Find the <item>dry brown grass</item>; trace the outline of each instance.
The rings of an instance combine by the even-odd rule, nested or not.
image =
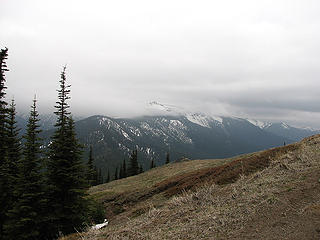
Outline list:
[[[162,193],[164,189],[157,187],[158,183],[168,178],[175,177],[205,168],[218,166],[231,161],[231,159],[218,159],[216,160],[196,160],[173,163],[153,169],[142,174],[135,176],[111,182],[110,183],[97,186],[90,189],[90,194],[97,200],[103,203],[107,210],[107,218],[111,219],[115,216],[124,213],[130,217],[139,215],[148,211],[149,205],[161,206],[167,201],[167,197]]]
[[[145,212],[136,218],[131,215],[119,214],[110,225],[90,239],[190,239],[320,239],[320,189],[318,180],[320,176],[320,136],[315,136],[306,139],[300,143],[245,156],[226,162],[222,165],[183,173],[161,181],[157,180],[153,189],[161,189],[158,193],[152,196],[164,194],[162,200],[164,204],[159,207],[151,201],[144,205]],[[174,196],[167,200],[164,196]]]

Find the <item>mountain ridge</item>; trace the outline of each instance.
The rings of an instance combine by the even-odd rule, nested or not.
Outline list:
[[[283,123],[276,124],[264,123],[260,121],[234,117],[211,116],[203,113],[197,113],[189,112],[175,106],[168,106],[154,102],[150,105],[159,109],[158,115],[149,115],[131,118],[116,118],[100,115],[96,115],[76,121],[75,126],[77,135],[80,141],[84,146],[84,153],[83,157],[85,162],[88,155],[88,151],[90,144],[93,148],[93,154],[97,167],[101,168],[104,175],[108,173],[108,169],[111,174],[120,164],[125,158],[127,162],[131,152],[134,148],[138,150],[138,158],[144,170],[149,169],[151,160],[154,160],[157,166],[164,164],[166,153],[169,152],[171,161],[177,161],[182,158],[197,159],[220,158],[231,157],[236,155],[248,153],[283,145],[298,141],[305,137],[318,133],[317,131],[295,128]],[[45,141],[45,146],[50,143],[50,137],[54,130],[52,129],[43,131],[42,136]],[[165,115],[163,111],[171,113]]]

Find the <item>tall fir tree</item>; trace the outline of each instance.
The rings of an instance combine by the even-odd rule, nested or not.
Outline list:
[[[20,129],[17,128],[16,113],[16,107],[14,100],[12,100],[9,108],[8,109],[7,133],[7,156],[9,160],[10,175],[14,178],[17,176],[18,170],[18,163],[20,159],[21,155],[21,138],[19,137],[19,133]]]
[[[96,179],[95,177],[96,169],[95,169],[93,164],[94,160],[92,154],[92,147],[90,144],[89,151],[89,156],[87,166],[87,177],[88,183],[90,186],[95,185]]]
[[[97,181],[97,185],[102,184],[103,184],[103,180],[104,181],[101,168],[98,168]]]
[[[108,169],[106,181],[106,183],[110,182],[110,174],[109,169]]]
[[[118,180],[118,167],[116,167],[114,176],[114,180]]]
[[[13,205],[16,200],[16,195],[15,191],[17,187],[18,183],[19,172],[18,165],[21,158],[21,139],[19,136],[19,129],[17,128],[16,115],[15,104],[13,99],[8,109],[7,130],[7,156],[6,160],[7,172],[7,206],[8,210],[12,209]],[[7,211],[7,216],[9,214]]]
[[[170,159],[169,152],[167,152],[166,155],[166,160],[165,164],[169,164],[170,163]]]
[[[98,173],[99,175],[98,169],[95,165],[93,169],[92,182],[92,186],[98,185],[99,183],[99,178]]]
[[[66,85],[66,66],[61,73],[60,86],[58,93],[58,99],[55,113],[57,116],[57,121],[55,125],[56,130],[51,139],[51,143],[49,149],[47,167],[47,177],[49,194],[51,201],[49,203],[54,212],[50,217],[50,231],[53,237],[56,237],[59,232],[66,234],[73,232],[82,228],[87,216],[87,200],[85,199],[87,186],[85,179],[85,169],[81,160],[82,148],[77,139],[75,133],[73,119],[70,117],[69,106],[67,102],[70,98],[70,85]]]
[[[139,165],[139,174],[143,173],[144,171],[142,165]]]
[[[130,157],[130,166],[128,170],[128,176],[133,176],[139,174],[139,167],[137,155],[137,150],[133,150]]]
[[[4,235],[3,234],[3,226],[6,219],[6,213],[10,205],[9,201],[10,189],[8,185],[9,181],[9,170],[7,154],[7,141],[8,137],[6,125],[8,111],[7,107],[7,103],[5,100],[5,95],[6,95],[5,91],[7,87],[5,85],[6,80],[5,77],[5,72],[9,71],[7,67],[6,62],[8,55],[8,50],[6,47],[5,49],[1,49],[0,54],[0,239],[2,239]]]
[[[123,178],[126,178],[127,177],[127,173],[126,162],[124,158],[122,166]]]
[[[5,71],[9,71],[6,64],[6,61],[8,57],[8,50],[6,47],[5,49],[1,49],[0,54],[0,164],[3,164],[5,160],[6,154],[6,145],[7,135],[6,124],[8,111],[7,106],[7,101],[6,103],[5,98],[6,92],[5,91],[7,87],[5,85],[6,80],[5,77]]]
[[[119,172],[119,179],[120,179],[124,178],[123,173],[122,163],[121,165],[120,163]]]
[[[153,159],[152,158],[150,165],[150,169],[157,167],[156,166]]]
[[[26,134],[24,137],[25,141],[23,149],[23,158],[19,161],[16,185],[14,193],[16,200],[12,208],[8,214],[9,219],[5,227],[7,239],[44,239],[46,236],[46,231],[44,231],[44,200],[45,196],[44,189],[44,183],[43,176],[41,172],[42,168],[41,149],[41,140],[39,136],[40,131],[38,121],[39,123],[38,113],[36,109],[36,99],[35,99],[31,108],[30,116],[28,121]],[[12,104],[10,110],[10,119],[11,125],[15,122],[13,117],[14,113],[14,104]],[[16,137],[17,132],[12,129],[10,135]],[[12,159],[19,157],[17,155],[10,151]],[[15,142],[13,145],[17,150],[19,147],[19,143]],[[13,138],[11,141],[14,142]]]

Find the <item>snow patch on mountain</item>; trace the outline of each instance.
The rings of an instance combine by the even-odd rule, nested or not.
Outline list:
[[[111,124],[111,120],[110,119],[106,117],[102,117],[98,116],[97,118],[99,121],[99,125],[103,125],[107,126],[108,130],[109,129]]]
[[[281,127],[286,128],[284,129],[289,129],[289,127],[286,123],[282,122],[281,123]]]
[[[206,116],[199,114],[187,114],[186,117],[189,121],[201,126],[208,128],[211,128],[209,124],[208,118]]]
[[[121,132],[124,137],[130,141],[132,141],[132,140],[126,132],[121,129]]]
[[[310,131],[314,131],[315,132],[320,130],[315,128],[309,127],[297,127],[295,128],[299,128],[303,130]]]
[[[147,110],[151,112],[152,113],[156,113],[156,114],[160,113],[161,114],[165,113],[169,115],[179,115],[184,112],[183,108],[178,107],[178,106],[164,104],[154,101],[147,103]]]
[[[211,116],[212,119],[221,124],[223,123],[223,119],[221,117],[215,116]]]
[[[266,122],[265,122],[258,120],[251,119],[247,119],[247,121],[256,126],[260,128],[261,129],[263,129],[271,126],[273,124]]]
[[[187,129],[187,127],[182,124],[184,123],[182,123],[178,120],[170,120],[170,125],[174,127],[176,127],[182,129]]]
[[[118,148],[123,151],[130,152],[131,150],[126,146],[121,143],[118,143]]]
[[[147,147],[149,148],[146,148],[146,153],[149,154],[151,153],[151,148]]]
[[[158,136],[156,137],[163,135],[163,131],[161,129],[157,128],[153,128],[146,122],[142,122],[140,125],[141,129],[144,133],[146,135],[150,135],[150,134],[154,136]]]
[[[136,136],[139,136],[137,137],[141,136],[141,131],[137,128],[130,126],[128,128],[130,132]]]
[[[189,113],[185,116],[189,121],[201,126],[208,128],[212,128],[210,123],[216,122],[220,124],[222,124],[223,120],[221,117],[217,117],[217,116],[214,117],[208,116],[204,114],[198,113]]]
[[[218,123],[218,125],[222,124],[223,120],[221,117],[208,115],[201,113],[197,113],[189,112],[184,109],[183,108],[171,105],[162,104],[155,101],[148,103],[148,109],[153,109],[154,111],[158,111],[158,113],[165,114],[180,116],[182,116],[186,117],[189,121],[201,126],[208,128],[211,128],[213,122],[216,126]]]

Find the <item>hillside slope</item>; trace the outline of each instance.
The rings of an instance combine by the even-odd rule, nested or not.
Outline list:
[[[237,158],[215,161],[209,160],[184,162],[167,165],[137,176],[98,186],[91,189],[91,194],[102,201],[110,211],[109,216],[110,223],[107,228],[82,234],[82,239],[320,239],[320,136],[316,135],[305,139],[299,143],[243,156]],[[80,236],[73,236],[68,239],[76,239]],[[163,176],[157,173],[168,173]],[[121,208],[114,212],[117,206]],[[193,163],[196,169],[192,170]],[[178,169],[182,170],[173,174]]]

